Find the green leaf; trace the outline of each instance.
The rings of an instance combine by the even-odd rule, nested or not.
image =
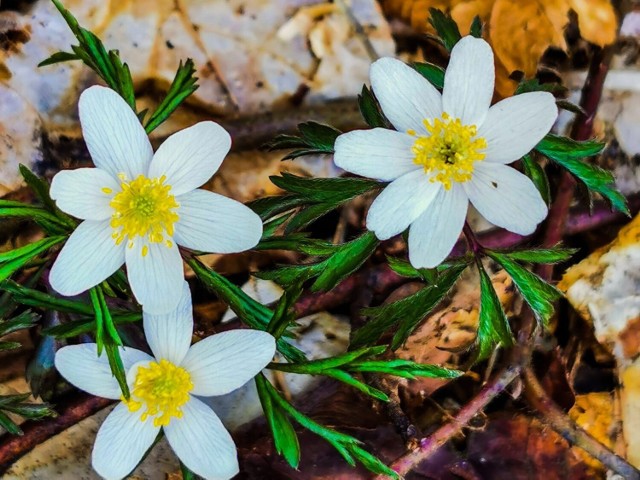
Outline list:
[[[567,93],[568,89],[560,84],[555,82],[544,83],[540,83],[537,78],[532,78],[530,79],[525,79],[521,80],[516,89],[513,95],[517,95],[525,93],[542,91],[556,94],[563,95]]]
[[[500,345],[505,346],[511,346],[513,343],[513,339],[508,321],[496,292],[488,275],[480,263],[478,261],[478,268],[480,276],[480,288],[481,286],[479,321],[477,337],[476,342],[478,346],[477,360],[481,360],[489,357],[495,347]]]
[[[56,216],[41,208],[27,205],[16,202],[2,202],[0,205],[0,218],[4,217],[11,218],[27,218],[37,223],[45,229],[49,233],[53,235],[60,235],[65,233],[69,230],[66,224]],[[9,205],[10,203],[15,205]]]
[[[237,286],[225,278],[203,264],[197,259],[192,257],[184,259],[205,286],[217,294],[220,299],[224,301],[239,318],[252,328],[265,331],[273,315],[273,311],[250,297]],[[302,361],[306,358],[305,354],[281,337],[277,342],[278,351],[291,361]]]
[[[41,316],[29,310],[26,310],[13,318],[0,322],[0,337],[19,330],[30,328],[36,325]]]
[[[47,417],[55,417],[57,414],[52,410],[51,405],[44,403],[32,403],[27,401],[31,393],[22,393],[24,394],[6,395],[0,396],[0,426],[7,430],[10,434],[17,435],[22,435],[22,431],[9,417],[6,413],[12,413],[29,420],[38,420]]]
[[[391,128],[391,124],[385,116],[373,92],[364,84],[362,90],[358,97],[358,101],[359,109],[363,118],[368,125],[373,128],[379,127],[382,128]]]
[[[366,468],[373,473],[380,475],[385,475],[395,479],[399,478],[399,475],[379,459],[359,446],[354,444],[349,446],[349,452]]]
[[[336,246],[333,244],[324,240],[309,238],[307,233],[295,233],[290,235],[280,236],[272,236],[265,238],[264,236],[260,243],[253,248],[255,250],[286,250],[295,251],[309,255],[315,256],[322,255],[329,255],[335,251]]]
[[[429,22],[434,28],[447,50],[451,51],[457,42],[462,38],[458,27],[456,23],[450,15],[444,13],[440,10],[435,8],[429,8],[430,15]]]
[[[0,282],[4,280],[33,260],[37,256],[66,239],[64,236],[59,236],[55,237],[48,237],[8,252],[0,253]]]
[[[166,95],[149,119],[145,127],[146,132],[150,133],[161,124],[193,93],[198,89],[197,80],[195,76],[195,67],[192,59],[187,59],[185,63],[180,62],[179,66],[171,85]]]
[[[326,370],[333,369],[349,364],[362,357],[366,357],[380,355],[386,350],[386,346],[375,346],[373,347],[366,347],[356,350],[351,351],[335,356],[327,358],[295,363],[278,363],[272,362],[266,367],[271,369],[298,374],[308,374],[312,375],[319,374]]]
[[[342,133],[340,131],[330,126],[310,121],[298,125],[300,136],[286,135],[280,135],[266,145],[269,150],[290,149],[296,149],[285,156],[282,160],[294,159],[304,155],[319,154],[330,154],[334,152],[334,146],[336,138]]]
[[[75,337],[84,334],[94,333],[96,326],[94,318],[84,318],[49,327],[42,330],[42,334],[51,336],[55,338],[60,339]],[[142,320],[142,314],[138,312],[119,313],[115,310],[112,314],[113,323],[117,326]]]
[[[335,205],[345,202],[374,189],[383,186],[378,181],[355,178],[311,178],[298,176],[285,172],[280,176],[271,176],[270,179],[275,185],[282,189],[299,195],[310,203],[329,203]]]
[[[428,284],[435,282],[438,274],[438,269],[416,269],[407,261],[393,257],[387,256],[387,260],[391,269],[396,273],[401,276],[409,278],[420,278]]]
[[[288,211],[305,204],[306,200],[302,197],[298,195],[278,195],[259,198],[246,204],[250,208],[265,221],[282,213]]]
[[[512,279],[522,297],[532,309],[537,320],[546,328],[554,312],[554,308],[553,303],[562,297],[562,293],[558,289],[542,280],[539,276],[531,272],[511,259],[507,254],[502,254],[495,252],[487,251],[488,255],[503,267]]]
[[[4,413],[0,410],[0,427],[4,428],[9,434],[14,435],[23,435],[23,433],[19,426],[14,422]]]
[[[445,70],[441,67],[431,63],[427,62],[423,63],[419,62],[416,62],[411,64],[413,68],[431,83],[435,87],[441,90],[444,86],[444,82]]]
[[[32,190],[38,199],[48,211],[55,215],[72,230],[76,227],[76,222],[57,207],[56,204],[50,196],[49,189],[49,184],[43,179],[33,173],[27,166],[20,164],[19,166],[19,170],[25,182]]]
[[[368,232],[349,242],[342,244],[330,257],[323,261],[324,267],[319,276],[310,289],[315,292],[323,290],[327,291],[333,288],[347,276],[358,269],[374,252],[379,242],[373,232]]]
[[[182,476],[182,480],[195,480],[200,478],[190,470],[180,461],[180,467]]]
[[[540,193],[542,198],[548,206],[550,205],[551,197],[549,181],[545,171],[539,163],[532,159],[530,155],[525,155],[522,159],[523,173],[530,178]]]
[[[295,315],[293,309],[295,303],[302,293],[302,287],[301,283],[290,285],[284,292],[277,303],[272,316],[267,326],[266,331],[272,334],[278,340],[286,331],[288,327],[294,323],[295,319]]]
[[[70,61],[81,60],[79,56],[73,53],[69,52],[60,51],[53,54],[49,57],[38,64],[38,67],[42,67]]]
[[[323,372],[323,375],[333,378],[350,386],[376,399],[385,402],[389,402],[389,396],[380,390],[364,383],[357,379],[347,372],[343,370],[333,369],[328,369]]]
[[[430,311],[438,305],[453,286],[467,265],[463,264],[452,267],[439,275],[435,284],[424,287],[416,293],[398,301],[377,307],[364,309],[362,313],[370,317],[367,323],[354,333],[351,344],[352,348],[357,348],[375,343],[383,334],[393,326],[398,325],[390,347],[395,349],[405,342],[411,333]]]
[[[390,360],[366,360],[356,361],[348,365],[347,370],[355,372],[369,372],[385,374],[397,376],[409,379],[414,379],[418,377],[433,378],[456,378],[463,374],[462,372],[431,364],[421,364],[409,360],[399,359],[394,359]]]
[[[479,16],[477,15],[476,15],[473,20],[470,29],[470,35],[471,35],[477,38],[482,38],[483,28],[483,24]]]
[[[78,301],[59,298],[43,292],[20,285],[10,280],[6,280],[0,283],[0,289],[11,293],[15,302],[26,305],[63,312],[84,314],[87,315],[93,315],[93,308],[89,305]]]
[[[578,142],[568,138],[549,134],[536,146],[536,150],[567,170],[579,180],[585,184],[588,189],[601,195],[607,199],[615,209],[629,216],[630,214],[625,197],[615,188],[615,180],[612,173],[597,166],[583,162],[581,158],[592,156],[601,152],[604,147],[604,143],[593,141]]]
[[[587,115],[584,109],[578,105],[566,100],[561,99],[556,101],[556,105],[560,108],[579,115]]]
[[[511,251],[507,250],[495,250],[493,252],[506,256],[512,260],[531,263],[551,264],[568,261],[579,249],[555,247],[554,248],[542,249],[531,249],[515,250]]]
[[[273,403],[267,384],[268,383],[264,376],[259,375],[255,377],[256,386],[264,413],[270,427],[277,453],[283,456],[287,462],[292,468],[297,469],[300,461],[300,444],[296,433],[290,421],[281,409]]]
[[[120,354],[120,349],[109,336],[105,340],[104,347],[108,360],[111,371],[116,379],[125,398],[129,400],[130,396],[129,388],[126,379],[126,373]]]

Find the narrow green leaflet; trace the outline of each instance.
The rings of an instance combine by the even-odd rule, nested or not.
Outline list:
[[[286,155],[282,160],[294,159],[302,156],[314,154],[330,154],[334,152],[334,146],[336,138],[342,133],[340,131],[330,126],[310,121],[298,125],[300,136],[290,135],[280,135],[266,145],[269,150],[290,149],[295,149]]]
[[[288,402],[281,395],[266,379],[261,373],[256,378],[256,383],[263,392],[263,395],[269,395],[272,404],[282,410],[282,412],[290,417],[303,427],[327,441],[337,450],[350,465],[355,466],[356,460],[362,463],[367,469],[376,474],[388,475],[393,478],[398,478],[397,473],[392,470],[376,457],[372,455],[361,447],[361,442],[355,438],[330,429],[319,424],[296,409]]]
[[[529,249],[515,250],[511,251],[507,250],[494,250],[493,252],[503,255],[512,260],[530,263],[552,264],[566,261],[570,259],[574,254],[578,252],[578,249],[570,248],[555,247],[553,248]]]
[[[61,51],[53,54],[49,57],[43,61],[38,64],[38,67],[43,67],[66,62],[80,60],[82,58],[74,53],[67,52]]]
[[[30,262],[37,256],[66,239],[67,238],[63,236],[45,238],[11,251],[0,253],[0,282],[7,279],[14,273],[22,268]]]
[[[550,185],[545,171],[540,164],[533,159],[530,155],[525,155],[522,159],[523,173],[530,178],[540,193],[542,198],[548,206],[550,205],[551,199]]]
[[[0,396],[0,427],[4,428],[9,433],[13,435],[23,435],[21,428],[6,414],[10,413],[18,415],[28,420],[38,420],[47,417],[53,417],[58,416],[49,403],[32,403],[27,401],[31,394],[29,393],[22,393],[24,394],[6,395]]]
[[[532,309],[536,318],[543,326],[547,327],[548,323],[554,312],[554,308],[553,303],[562,297],[562,293],[553,286],[545,282],[539,277],[514,261],[506,254],[502,254],[495,252],[487,251],[487,254],[504,268],[511,277],[522,297]]]
[[[115,327],[111,313],[108,307],[101,287],[97,286],[89,290],[90,297],[94,311],[95,317],[95,333],[98,355],[101,355],[103,350],[106,352],[111,371],[116,379],[125,398],[129,398],[130,394],[126,378],[126,372],[120,354],[119,348],[123,344]]]
[[[161,124],[193,93],[198,89],[197,80],[195,76],[195,67],[192,59],[187,59],[184,65],[181,61],[175,76],[166,95],[149,119],[145,126],[146,133],[150,133]]]
[[[272,317],[267,326],[266,331],[272,334],[278,340],[295,321],[295,315],[293,308],[295,303],[302,293],[302,287],[301,282],[288,287],[278,301],[275,307]]]
[[[42,227],[45,231],[51,235],[61,235],[67,233],[69,229],[65,222],[50,212],[42,208],[29,205],[18,202],[0,200],[0,218],[25,218],[33,221]]]
[[[327,291],[333,288],[341,281],[350,274],[358,269],[374,252],[379,242],[373,232],[367,232],[359,237],[340,246],[330,257],[323,261],[324,267],[319,276],[310,289],[313,291]]]
[[[479,16],[475,16],[472,22],[470,29],[470,34],[475,37],[478,38],[482,38],[483,29],[483,25],[481,20]]]
[[[518,85],[514,94],[515,95],[532,92],[542,91],[552,93],[558,94],[562,95],[567,93],[568,89],[562,85],[556,82],[542,83],[536,78],[529,79],[523,79]]]
[[[63,312],[93,315],[94,311],[90,305],[79,301],[56,297],[52,295],[18,284],[10,280],[6,280],[0,283],[0,289],[10,293],[14,301],[20,304]]]
[[[218,295],[234,312],[239,318],[252,328],[260,330],[266,330],[274,314],[272,310],[250,297],[236,285],[206,266],[196,258],[191,257],[185,259],[188,264],[203,284]],[[278,351],[291,361],[302,361],[306,360],[305,354],[282,338],[278,338],[277,343]]]
[[[295,251],[309,255],[315,256],[330,255],[335,251],[336,246],[333,244],[324,240],[309,238],[308,233],[301,232],[283,236],[276,236],[264,237],[253,250],[286,250]]]
[[[46,328],[42,330],[43,334],[59,339],[75,337],[80,335],[94,333],[96,328],[95,319],[89,317],[75,320]],[[142,320],[142,316],[140,312],[132,312],[120,313],[117,311],[112,311],[112,318],[113,322],[116,327],[124,324],[136,322]]]
[[[68,226],[69,229],[74,229],[76,226],[76,221],[60,210],[50,196],[49,189],[49,184],[43,179],[33,173],[29,168],[22,164],[19,165],[19,170],[25,182],[35,194],[38,199],[43,205],[45,209],[57,216],[60,221]]]
[[[614,177],[612,173],[597,166],[582,161],[581,159],[595,155],[601,152],[604,147],[603,143],[592,141],[578,142],[568,138],[549,134],[534,148],[539,152],[567,170],[579,180],[585,184],[588,189],[601,195],[607,199],[615,209],[629,216],[630,214],[625,197],[616,189]]]
[[[379,127],[382,128],[392,128],[391,124],[385,116],[373,92],[364,84],[362,90],[358,97],[358,101],[359,109],[363,118],[368,125],[373,128]]]
[[[391,344],[391,349],[396,349],[404,343],[411,333],[431,310],[439,304],[456,282],[462,272],[466,268],[466,264],[453,266],[441,273],[434,284],[423,288],[414,294],[399,301],[373,308],[364,309],[363,313],[369,317],[368,323],[354,333],[351,344],[353,348],[357,348],[375,343],[386,331],[397,325],[397,329]]]
[[[354,362],[349,365],[349,370],[353,372],[370,372],[391,375],[409,379],[414,379],[419,377],[434,378],[456,378],[463,374],[462,372],[431,364],[420,364],[409,360],[399,359],[391,360],[367,360]]]
[[[267,380],[261,375],[255,376],[255,381],[261,404],[272,434],[277,453],[283,456],[287,462],[292,468],[297,469],[300,461],[300,446],[298,438],[294,428],[283,410],[278,406],[273,403],[267,384]]]
[[[433,26],[444,45],[447,50],[451,51],[457,42],[461,39],[461,35],[458,26],[451,16],[442,12],[442,11],[435,8],[429,8],[430,15],[429,22]]]
[[[478,268],[480,276],[480,284],[481,290],[479,320],[478,330],[476,342],[478,346],[477,359],[481,360],[489,357],[494,349],[499,345],[506,346],[512,345],[513,339],[508,321],[496,292],[488,275],[480,263],[478,261]]]
[[[431,63],[427,62],[422,63],[416,62],[412,64],[413,68],[429,81],[432,85],[441,90],[444,86],[444,81],[445,71],[443,68]]]

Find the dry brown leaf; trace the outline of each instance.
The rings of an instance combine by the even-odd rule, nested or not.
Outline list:
[[[590,42],[600,46],[604,46],[613,43],[616,37],[617,23],[617,18],[613,6],[609,0],[569,0],[570,7],[578,14],[578,24],[582,38]]]

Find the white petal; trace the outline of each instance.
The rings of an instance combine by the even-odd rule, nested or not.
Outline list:
[[[152,314],[166,314],[177,308],[183,291],[184,274],[181,255],[174,241],[168,246],[164,243],[153,243],[137,238],[131,247],[127,246],[125,250],[127,273],[130,285],[134,295],[145,311]],[[148,249],[147,255],[143,256],[143,249],[146,245]]]
[[[441,117],[442,105],[441,96],[437,89],[418,72],[401,61],[390,57],[385,57],[373,63],[370,70],[371,85],[385,115],[398,131],[405,132],[412,130],[419,132],[425,132],[423,120]]]
[[[112,399],[119,399],[122,394],[116,380],[112,375],[106,355],[98,357],[96,343],[66,346],[55,353],[55,367],[66,380],[77,388],[96,396]]]
[[[200,396],[214,396],[223,395],[240,387],[249,381],[270,362],[275,352],[275,340],[273,336],[265,332],[254,330],[235,330],[210,336],[192,346],[181,364],[191,375],[194,388],[191,393]]]
[[[493,52],[486,41],[470,36],[465,36],[453,48],[450,61],[446,70],[442,97],[443,111],[455,118],[460,118],[463,124],[480,126],[483,122],[489,109],[493,94],[495,76]]]
[[[49,278],[52,288],[64,296],[72,296],[85,291],[103,281],[115,272],[124,262],[124,249],[122,245],[118,246],[112,237],[113,231],[109,224],[110,220],[97,221],[87,220],[79,225],[69,238],[59,254],[51,270]]]
[[[119,403],[104,421],[97,434],[92,454],[92,466],[100,476],[108,480],[116,480],[124,478],[136,467],[152,444],[159,433],[160,427],[154,427],[152,419],[144,422],[140,420],[141,411],[131,413],[125,403]]]
[[[93,395],[111,399],[119,399],[122,395],[118,384],[110,369],[107,357],[105,353],[98,357],[96,343],[87,343],[76,345],[66,346],[57,351],[55,357],[55,367],[66,380],[77,388]],[[151,359],[150,355],[133,348],[119,348],[125,371],[138,362]]]
[[[113,90],[99,86],[93,86],[83,92],[80,97],[79,104],[79,114],[84,138],[93,161],[96,166],[111,173],[114,177],[123,172],[130,181],[141,174],[146,174],[153,155],[153,151],[147,135],[136,115],[126,102]]]
[[[533,233],[537,225],[547,216],[547,207],[539,192],[529,178],[510,167],[494,163],[478,162],[475,167],[473,177],[470,181],[463,184],[469,198],[476,209],[490,222],[517,234],[526,235]]]
[[[478,136],[486,139],[487,145],[485,161],[506,164],[517,160],[533,149],[538,142],[550,131],[558,115],[558,110],[553,95],[547,92],[531,92],[504,99],[491,107],[485,120],[478,132]]]
[[[403,231],[427,208],[441,188],[441,182],[431,182],[421,167],[396,179],[384,189],[373,202],[367,215],[366,224],[368,229],[374,232],[379,239],[385,240]]]
[[[163,429],[170,445],[183,464],[193,472],[207,480],[229,480],[239,472],[236,447],[230,435],[213,410],[194,397],[182,407],[183,415],[182,419],[174,419]]]
[[[179,245],[196,250],[219,253],[231,253],[240,252],[253,248],[261,238],[263,229],[262,222],[259,216],[248,207],[237,201],[209,191],[198,189],[176,198],[180,205],[179,213],[180,219],[176,222],[174,239]]]
[[[167,184],[172,186],[172,194],[177,196],[195,189],[204,184],[218,169],[229,151],[231,144],[231,138],[227,131],[215,122],[205,121],[180,131],[170,136],[159,148],[154,156],[149,169],[149,178],[167,176]]]
[[[120,185],[112,175],[103,170],[95,168],[80,168],[75,170],[60,171],[54,176],[51,184],[50,195],[56,201],[56,205],[63,211],[77,218],[93,220],[104,220],[110,218],[114,211],[109,205],[112,198],[120,189]]]
[[[193,332],[193,318],[191,294],[187,281],[183,281],[183,287],[181,299],[176,309],[168,313],[156,315],[143,311],[143,320],[145,337],[156,359],[166,359],[175,364],[181,363],[189,348]]]
[[[376,128],[371,130],[357,130],[340,135],[335,142],[335,148],[334,161],[337,166],[349,172],[366,177],[387,181],[394,180],[404,174],[421,167],[414,163],[415,154],[411,150],[415,140],[413,136],[383,128]]]
[[[437,266],[449,255],[461,232],[466,216],[468,205],[468,199],[462,186],[458,184],[453,184],[450,190],[441,189],[436,197],[426,210],[410,225],[408,246],[410,263],[416,268],[432,268]]]

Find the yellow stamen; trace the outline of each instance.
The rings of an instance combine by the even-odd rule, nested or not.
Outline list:
[[[114,191],[110,188],[108,187],[104,187],[101,189],[103,193],[108,194],[110,194]]]
[[[173,210],[179,207],[174,196],[170,192],[172,186],[164,184],[166,177],[154,178],[148,178],[141,175],[129,183],[123,175],[119,177],[122,181],[121,185],[122,191],[115,195],[110,204],[114,211],[110,224],[114,231],[114,239],[118,245],[128,238],[130,247],[134,246],[132,240],[137,236],[143,237],[154,243],[165,242],[165,235],[172,237],[174,232],[174,224],[179,218],[178,214]],[[145,251],[143,247],[143,257]]]
[[[440,181],[446,190],[450,189],[453,182],[463,183],[471,179],[475,162],[483,160],[486,155],[481,151],[487,148],[487,141],[481,137],[476,137],[478,128],[474,125],[462,125],[460,118],[452,119],[447,113],[443,113],[442,119],[424,120],[424,124],[429,135],[418,135],[411,150],[415,154],[414,163],[424,166],[425,173],[433,173],[430,182]],[[409,131],[410,135],[416,136],[415,132]]]
[[[147,367],[139,366],[131,391],[130,400],[122,399],[132,413],[145,406],[146,408],[139,419],[144,422],[151,416],[156,427],[168,425],[173,417],[180,418],[184,415],[181,408],[190,398],[189,393],[194,387],[189,373],[183,368],[175,365],[167,360],[163,359],[158,362],[150,362]]]

